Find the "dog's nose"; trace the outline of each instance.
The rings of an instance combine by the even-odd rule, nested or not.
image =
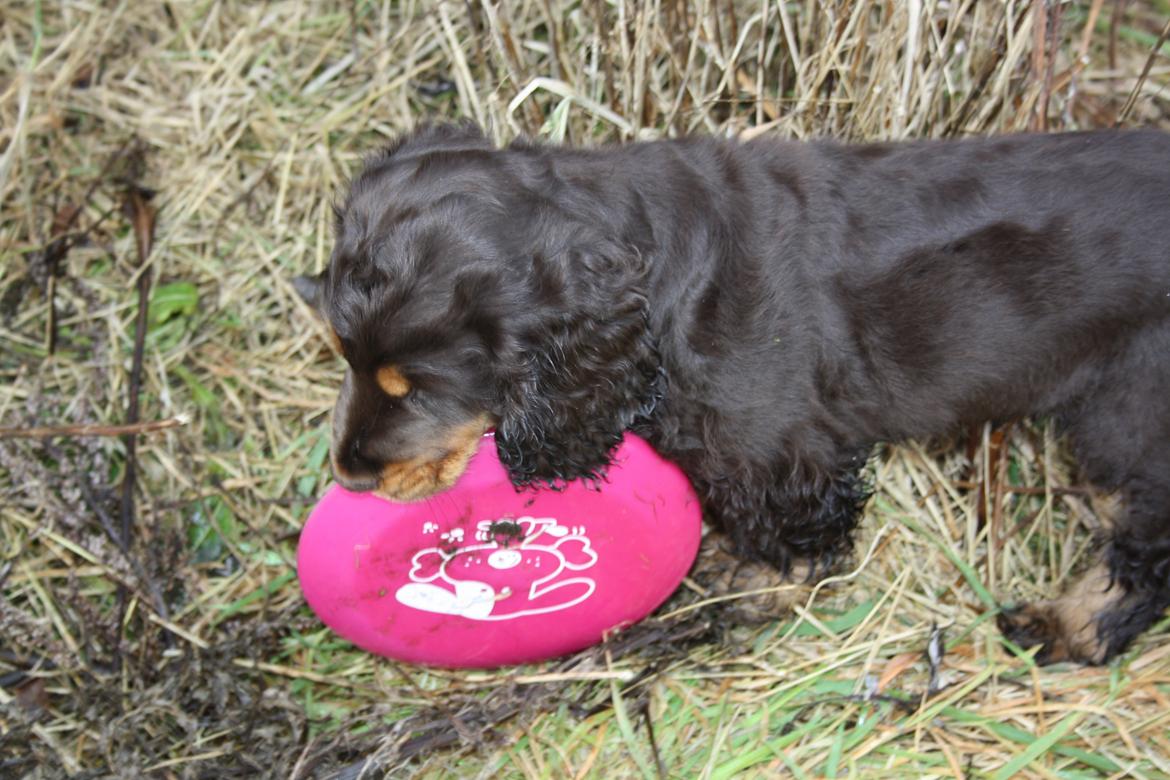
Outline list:
[[[379,484],[378,478],[372,477],[356,477],[346,474],[340,469],[335,467],[333,470],[335,478],[340,485],[349,491],[358,492],[368,492],[377,488]]]
[[[336,453],[331,463],[334,476],[340,485],[348,490],[356,492],[368,492],[378,488],[380,470],[377,465],[362,456],[359,442],[355,439],[349,446]]]

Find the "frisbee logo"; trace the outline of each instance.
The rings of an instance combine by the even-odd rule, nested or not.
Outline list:
[[[454,529],[438,536],[443,545],[422,549],[412,557],[409,582],[396,589],[395,599],[405,606],[432,613],[453,615],[475,620],[504,620],[565,610],[584,601],[597,589],[593,578],[574,574],[591,569],[599,561],[583,526],[563,526],[554,518],[525,517],[513,520],[483,520],[477,524],[473,543],[465,547],[451,547],[464,539],[463,529]],[[424,535],[438,532],[436,523],[426,522],[423,527]]]

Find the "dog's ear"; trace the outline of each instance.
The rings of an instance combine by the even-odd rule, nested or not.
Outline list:
[[[320,313],[322,292],[324,281],[324,273],[316,276],[301,275],[292,278],[292,285],[301,298],[315,311]]]
[[[530,317],[521,338],[523,352],[513,373],[502,382],[503,403],[495,439],[501,460],[515,484],[545,483],[555,485],[577,478],[600,479],[625,431],[652,411],[658,389],[659,359],[648,327],[644,264],[637,252],[607,239],[597,239],[551,256],[534,255],[527,281]]]

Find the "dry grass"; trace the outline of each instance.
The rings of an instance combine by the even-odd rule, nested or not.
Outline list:
[[[325,481],[326,414],[340,366],[286,280],[324,264],[330,247],[329,201],[367,151],[424,116],[472,116],[503,141],[523,132],[585,143],[690,132],[884,138],[1170,122],[1170,44],[1150,55],[1170,11],[1167,0],[1128,3],[953,0],[666,2],[519,0],[504,3],[88,2],[7,0],[0,32],[0,427],[124,424],[134,385],[137,292],[150,283],[150,315],[142,322],[141,421],[178,420],[138,436],[132,507],[121,494],[129,460],[123,437],[67,435],[29,440],[0,435],[0,777],[456,776],[473,777],[991,776],[1170,776],[1170,648],[1165,621],[1108,669],[1040,668],[1004,646],[993,626],[995,601],[1049,594],[1086,558],[1092,514],[1059,445],[1042,425],[952,448],[892,447],[875,464],[876,493],[852,567],[787,622],[753,629],[726,625],[722,609],[683,589],[663,617],[633,630],[612,646],[544,666],[467,675],[407,669],[362,654],[326,633],[302,605],[291,564],[299,523]],[[924,655],[935,624],[947,628],[936,686]],[[144,189],[158,215],[151,245]]]

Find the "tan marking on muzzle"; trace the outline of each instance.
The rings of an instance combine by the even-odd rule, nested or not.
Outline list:
[[[454,429],[446,440],[443,454],[435,459],[417,458],[388,464],[382,469],[379,486],[373,491],[378,495],[397,501],[411,501],[420,500],[452,486],[463,473],[483,434],[490,425],[490,420],[486,415]]]
[[[376,380],[380,388],[388,395],[395,398],[404,397],[410,391],[411,385],[395,366],[387,365],[378,369],[376,373]]]

